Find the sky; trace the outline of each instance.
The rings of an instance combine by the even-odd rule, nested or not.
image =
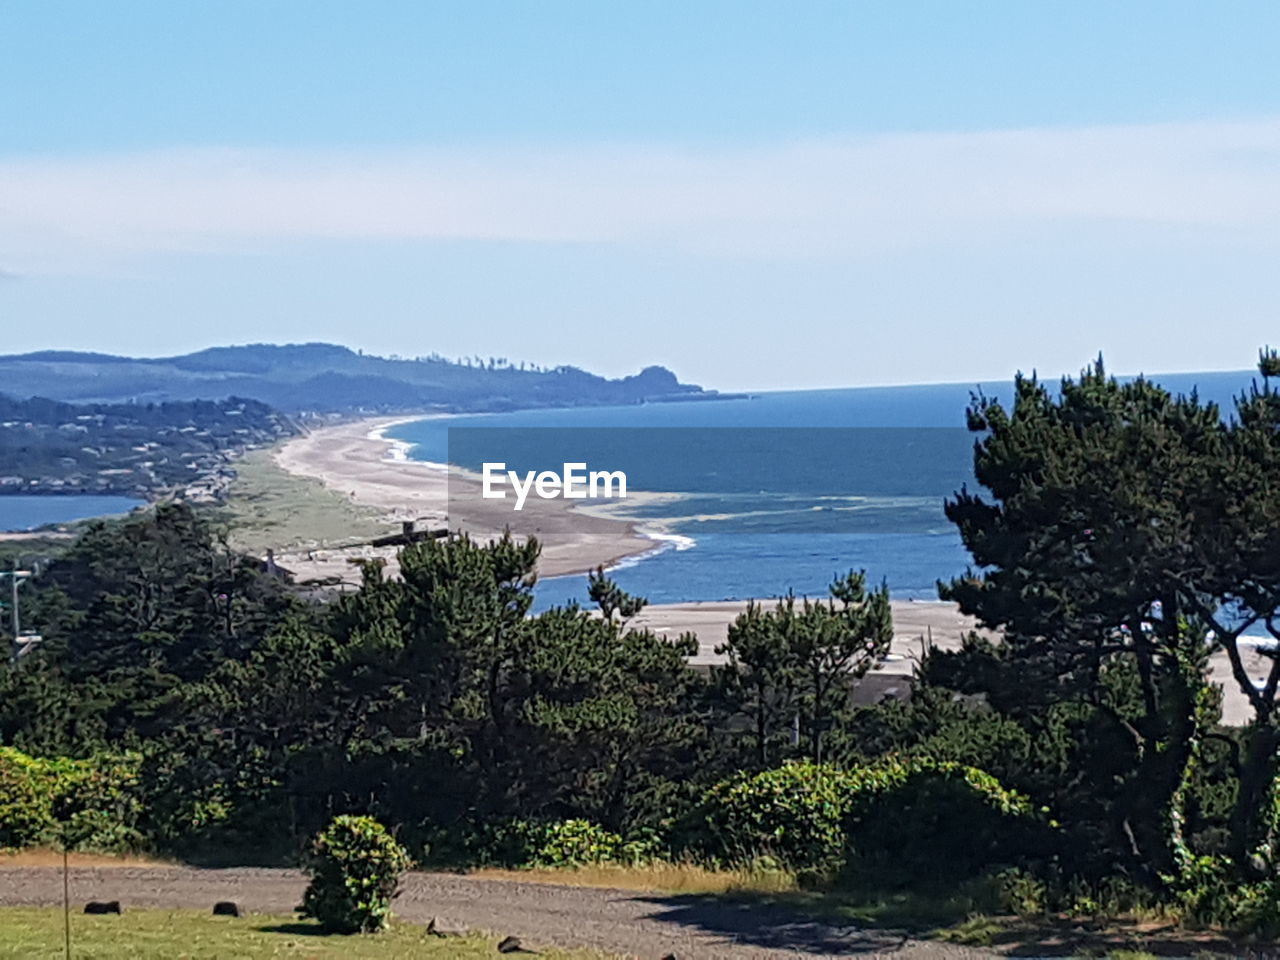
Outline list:
[[[1074,372],[1100,352],[1118,373],[1247,368],[1262,345],[1280,341],[1280,110],[1280,5],[1272,2],[817,2],[323,2],[0,0],[0,352],[76,348],[155,357],[226,343],[328,341],[383,354],[491,355],[620,375],[660,362],[687,380],[727,390],[1001,379],[1017,371]]]

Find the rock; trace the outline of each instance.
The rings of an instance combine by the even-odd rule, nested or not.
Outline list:
[[[519,939],[514,936],[508,936],[499,942],[497,949],[499,953],[507,954],[510,953],[520,953],[527,952],[523,948]]]
[[[221,916],[242,917],[241,910],[236,902],[230,901],[218,901],[213,907],[212,913],[216,916]]]
[[[676,953],[670,952],[662,957],[661,960],[680,960]]]
[[[465,927],[449,925],[441,922],[439,918],[433,917],[427,926],[426,931],[428,934],[439,937],[457,937],[466,936],[469,931]]]
[[[84,908],[84,914],[98,915],[113,914],[118,915],[122,913],[121,903],[117,900],[104,902],[95,901],[91,901],[86,904]]]

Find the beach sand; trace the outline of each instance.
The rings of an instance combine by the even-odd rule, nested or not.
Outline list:
[[[415,520],[419,528],[449,527],[485,541],[498,536],[508,527],[518,537],[535,536],[544,544],[538,572],[544,577],[583,572],[653,551],[659,544],[639,533],[634,524],[587,513],[568,501],[529,498],[520,512],[513,510],[513,500],[482,500],[479,481],[465,471],[404,459],[397,444],[381,438],[382,431],[406,418],[380,418],[324,427],[286,442],[275,455],[276,464],[290,473],[319,480],[326,487],[349,498],[355,504],[384,510],[389,525]],[[380,556],[393,561],[395,552],[358,548],[345,550],[309,550],[278,555],[279,561],[301,580],[338,576],[347,581],[356,580],[350,558]]]
[[[910,674],[927,645],[946,650],[959,649],[964,635],[977,629],[976,621],[963,615],[953,603],[895,600],[891,602],[894,627],[894,636],[889,657],[881,668],[887,672]],[[700,651],[690,661],[695,664],[705,665],[723,663],[725,658],[714,649],[725,642],[729,625],[747,608],[748,601],[708,601],[647,606],[630,624],[648,629],[665,636],[675,637],[685,632],[697,633]],[[756,601],[763,607],[773,607],[777,599]]]

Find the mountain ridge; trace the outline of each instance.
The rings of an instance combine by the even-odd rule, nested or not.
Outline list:
[[[513,364],[501,358],[450,360],[438,355],[410,358],[376,356],[335,344],[313,342],[296,344],[261,343],[212,347],[171,357],[138,358],[95,352],[51,350],[0,356],[0,391],[12,397],[41,397],[71,403],[161,402],[223,399],[234,396],[258,400],[287,412],[344,413],[380,413],[425,410],[484,411],[546,406],[619,404],[704,399],[723,395],[681,381],[666,367],[649,366],[630,376],[610,380],[569,365],[550,368]]]

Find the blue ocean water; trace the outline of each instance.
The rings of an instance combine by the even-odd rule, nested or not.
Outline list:
[[[144,503],[140,500],[118,496],[82,495],[0,495],[0,531],[26,531],[48,524],[67,523],[97,517],[123,514]]]
[[[885,581],[896,598],[934,599],[937,581],[963,573],[969,558],[943,512],[944,499],[974,481],[971,468],[973,436],[964,429],[965,409],[974,391],[1008,399],[1010,383],[955,384],[764,393],[749,398],[595,408],[542,409],[417,421],[390,429],[386,436],[412,444],[410,457],[478,469],[483,461],[503,460],[511,470],[558,469],[564,461],[586,461],[592,469],[625,470],[629,499],[590,509],[635,521],[656,540],[653,554],[622,563],[613,574],[623,588],[659,603],[823,593],[833,577],[851,569],[865,569],[873,582]],[[1177,393],[1193,390],[1229,409],[1231,398],[1250,386],[1250,372],[1167,375],[1153,378]],[[544,579],[537,588],[539,607],[585,597],[585,576]]]

